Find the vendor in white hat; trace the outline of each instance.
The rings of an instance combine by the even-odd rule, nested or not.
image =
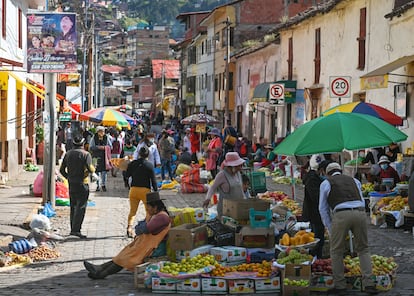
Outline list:
[[[397,171],[392,167],[390,165],[390,161],[387,156],[383,155],[384,156],[381,156],[378,162],[379,166],[380,166],[379,181],[380,183],[382,180],[383,179],[392,178],[394,181],[394,185],[400,182],[400,178]]]
[[[210,203],[211,198],[216,192],[219,193],[219,200],[217,206],[218,217],[221,218],[223,214],[223,199],[244,199],[244,194],[242,184],[241,170],[245,160],[241,158],[237,152],[229,152],[225,155],[225,159],[222,164],[223,169],[217,174],[212,185],[209,189],[207,193],[206,198],[202,206],[207,208]]]

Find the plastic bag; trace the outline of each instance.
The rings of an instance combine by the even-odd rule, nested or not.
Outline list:
[[[34,247],[33,244],[26,239],[23,239],[15,241],[9,244],[9,250],[17,254],[24,254],[28,252]]]
[[[50,230],[51,228],[51,223],[48,217],[44,215],[40,214],[36,214],[38,215],[34,215],[31,222],[30,223],[30,228],[33,230],[35,228],[42,230]]]
[[[43,171],[40,171],[36,177],[34,181],[33,188],[33,192],[35,197],[42,197],[43,178]]]
[[[50,217],[54,217],[56,214],[56,213],[51,204],[49,203],[51,202],[49,202],[45,204],[41,213],[42,214],[47,217],[50,218]]]
[[[55,193],[56,197],[61,198],[69,198],[69,191],[67,186],[62,182],[56,182],[56,189]]]

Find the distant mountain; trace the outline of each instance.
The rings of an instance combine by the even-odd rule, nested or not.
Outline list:
[[[233,0],[121,0],[120,3],[127,4],[127,17],[137,18],[144,20],[153,25],[165,25],[171,27],[171,37],[175,39],[181,39],[184,34],[184,26],[175,19],[181,13],[189,12],[208,11],[215,9],[213,8],[235,1]]]

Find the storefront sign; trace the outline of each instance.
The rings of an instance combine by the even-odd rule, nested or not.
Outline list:
[[[378,76],[374,76],[366,77],[361,78],[361,90],[365,90],[383,88],[387,88],[388,86],[388,75],[382,75]]]
[[[77,59],[76,52],[77,44],[76,21],[76,14],[72,13],[32,13],[27,15],[27,71],[31,73],[57,73],[64,72],[66,73],[77,72]]]

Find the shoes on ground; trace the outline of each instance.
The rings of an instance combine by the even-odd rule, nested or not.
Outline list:
[[[107,191],[106,186],[102,186],[102,191],[106,192]]]
[[[368,294],[374,295],[379,293],[379,292],[376,288],[375,286],[368,286],[364,288],[364,292]]]
[[[71,232],[70,235],[75,236],[76,236],[82,239],[86,239],[88,237],[85,235],[81,234],[81,232]]]
[[[100,192],[101,190],[100,186],[99,188],[98,186],[96,189],[96,192]]]
[[[330,295],[341,296],[343,296],[347,295],[347,290],[345,289],[331,288],[333,289],[329,289],[327,294]]]

